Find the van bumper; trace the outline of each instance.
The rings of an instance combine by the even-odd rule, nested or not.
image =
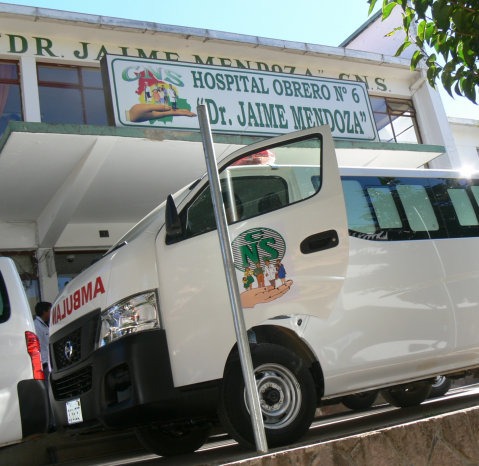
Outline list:
[[[59,371],[51,374],[51,383],[53,395],[53,406],[57,424],[65,427],[80,428],[101,424],[109,428],[130,427],[154,421],[159,422],[170,422],[188,415],[199,410],[205,410],[207,404],[202,403],[198,390],[180,390],[174,388],[165,331],[161,329],[155,329],[129,335],[92,352],[88,358],[66,370]],[[69,422],[67,414],[67,402],[80,399],[82,422]]]

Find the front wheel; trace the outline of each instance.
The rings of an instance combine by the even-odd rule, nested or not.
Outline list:
[[[155,425],[144,426],[136,428],[136,435],[142,445],[149,451],[160,456],[168,457],[173,456],[192,453],[202,446],[208,438],[211,430],[211,425],[205,422],[204,424],[169,427],[163,427]]]
[[[271,344],[252,345],[251,353],[254,371],[268,446],[275,447],[292,443],[302,437],[308,430],[313,420],[316,408],[316,390],[313,378],[305,361],[296,354],[282,346]],[[243,376],[239,357],[228,362],[224,375],[222,386],[220,392],[219,417],[226,431],[240,444],[248,448],[255,447],[254,436]]]
[[[418,406],[428,398],[431,390],[431,382],[425,381],[419,381],[382,390],[381,394],[386,401],[394,406],[405,408],[405,407]]]

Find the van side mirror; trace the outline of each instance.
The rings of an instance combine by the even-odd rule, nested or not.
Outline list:
[[[169,194],[166,201],[165,219],[166,237],[166,241],[168,244],[176,241],[180,237],[182,236],[182,230],[181,221],[173,198],[171,194]]]

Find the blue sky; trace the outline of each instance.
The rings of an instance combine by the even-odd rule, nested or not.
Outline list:
[[[286,2],[282,0],[243,0],[239,1],[215,0],[180,0],[172,3],[160,0],[138,0],[134,1],[114,0],[24,0],[22,1],[6,1],[5,3],[34,6],[138,20],[174,25],[189,26],[280,39],[319,44],[337,46],[368,19],[368,4],[366,0],[296,0]]]
[[[281,0],[180,0],[176,2],[167,2],[163,0],[138,0],[129,2],[124,0],[13,0],[6,3],[55,9],[167,24],[202,28],[279,39],[333,46],[337,46],[368,20],[368,0],[295,0],[288,2]],[[479,107],[460,97],[453,99],[441,92],[448,116],[479,119]]]

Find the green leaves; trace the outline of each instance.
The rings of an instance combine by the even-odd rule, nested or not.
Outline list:
[[[389,16],[396,5],[396,2],[393,2],[389,3],[385,0],[383,1],[382,16],[383,20],[387,18]]]
[[[427,79],[433,87],[439,78],[449,94],[455,93],[466,97],[475,103],[479,89],[479,0],[382,0],[382,19],[387,19],[395,8],[401,8],[402,25],[387,35],[391,35],[397,30],[404,30],[406,37],[396,52],[396,56],[400,56],[408,47],[412,46],[416,48],[410,62],[411,69],[415,69],[422,63],[426,70]],[[377,0],[369,0],[369,15],[374,11]]]
[[[407,40],[405,40],[400,46],[397,51],[396,50],[395,56],[400,56],[403,52],[405,49],[411,45],[411,42]]]
[[[420,61],[420,60],[424,58],[424,54],[419,50],[416,50],[412,56],[410,66],[411,70],[415,70],[418,65]]]
[[[368,2],[370,5],[368,12],[368,15],[372,15],[371,14],[374,10],[376,4],[376,0],[368,0]]]
[[[450,19],[452,7],[448,5],[446,0],[440,0],[433,3],[432,8],[432,15],[434,16],[436,24],[439,29],[447,29],[450,24]]]

